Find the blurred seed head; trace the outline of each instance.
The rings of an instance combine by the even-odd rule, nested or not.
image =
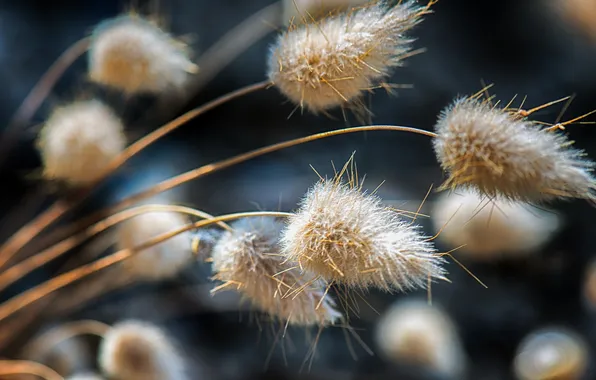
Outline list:
[[[557,0],[548,3],[559,17],[569,28],[576,32],[580,32],[592,40],[596,40],[596,2],[589,0]]]
[[[478,260],[491,260],[502,256],[521,257],[516,254],[534,252],[548,242],[561,225],[561,221],[557,214],[536,208],[528,204],[504,199],[489,199],[485,196],[481,196],[475,191],[462,189],[454,193],[444,194],[435,203],[432,215],[432,219],[436,232],[440,231],[439,238],[453,249],[465,245],[458,251]]]
[[[463,379],[467,360],[457,331],[449,316],[442,310],[435,306],[431,306],[421,300],[403,300],[396,303],[383,315],[377,327],[376,334],[377,345],[385,357],[393,361],[423,366],[452,379]]]
[[[316,113],[339,106],[351,108],[361,112],[364,107],[361,99],[364,93],[380,85],[390,74],[392,69],[402,65],[405,58],[410,53],[412,40],[404,34],[421,21],[421,16],[429,12],[428,7],[418,7],[413,0],[393,6],[381,2],[347,13],[329,17],[313,24],[308,24],[293,28],[279,36],[277,41],[272,47],[269,59],[268,74],[271,80],[283,94],[293,102]]]
[[[37,145],[43,164],[43,176],[49,180],[59,180],[73,186],[85,185],[98,179],[110,162],[114,158],[124,149],[126,142],[121,121],[108,106],[97,100],[80,101],[55,109],[44,124],[37,141]]]
[[[442,266],[444,259],[437,254],[430,241],[421,234],[419,228],[400,219],[397,212],[385,207],[377,196],[363,192],[360,187],[345,183],[338,178],[334,180],[322,180],[311,188],[301,202],[298,210],[294,216],[289,218],[287,227],[284,231],[282,237],[283,252],[287,259],[298,263],[300,267],[310,271],[327,280],[354,287],[363,288],[373,286],[386,291],[401,291],[426,286],[428,278],[444,280],[446,272]]]
[[[122,267],[132,277],[141,280],[161,280],[174,276],[193,260],[191,249],[191,233],[185,232],[137,253],[132,257],[122,263]],[[175,230],[187,224],[185,217],[178,213],[170,212],[149,212],[134,217],[122,223],[118,231],[118,243],[119,249],[130,249],[146,242],[161,235]]]
[[[295,25],[299,25],[305,23],[315,22],[325,17],[335,15],[341,12],[347,11],[352,7],[362,6],[370,1],[367,0],[283,0],[283,20],[286,24]]]
[[[514,200],[536,203],[552,200],[558,198],[582,198],[595,201],[595,180],[591,172],[595,164],[584,158],[584,152],[570,147],[572,143],[558,131],[549,131],[504,109],[497,108],[473,98],[462,98],[457,100],[441,114],[436,125],[437,137],[434,141],[434,149],[442,168],[450,175],[443,187],[455,187],[472,188],[492,198],[500,196]]]
[[[213,264],[214,278],[235,287],[257,307],[271,316],[295,325],[329,325],[341,318],[341,314],[336,310],[334,301],[325,292],[327,283],[306,272],[302,272],[295,263],[285,260],[280,253],[279,238],[283,224],[272,218],[246,218],[233,224],[234,232],[225,232],[213,250]]]
[[[560,328],[545,328],[536,331],[527,336],[518,347],[514,363],[514,372],[519,380],[570,380],[582,378],[587,366],[588,359],[588,348],[583,339],[571,331]]]
[[[66,378],[65,380],[103,380],[105,379],[101,376],[97,374],[91,373],[80,373],[82,374],[77,374]]]
[[[186,379],[184,362],[166,333],[156,326],[142,321],[131,320],[121,322],[113,326],[104,337],[99,348],[99,365],[103,373],[109,377],[120,380],[181,380]]]
[[[132,14],[105,21],[97,26],[92,35],[92,43],[89,51],[88,66],[88,76],[93,81],[103,85],[116,88],[127,94],[144,93],[161,93],[183,89],[190,75],[198,70],[189,57],[190,51],[188,47],[168,34],[153,23],[136,15]]]
[[[587,267],[585,272],[583,290],[584,300],[587,306],[592,312],[596,312],[596,260],[593,260]]]

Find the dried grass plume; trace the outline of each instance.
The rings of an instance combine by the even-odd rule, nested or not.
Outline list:
[[[384,356],[392,361],[410,363],[425,367],[451,379],[463,379],[467,360],[457,329],[447,314],[438,307],[428,305],[424,300],[406,300],[397,302],[385,313],[377,326],[376,337],[377,344]]]
[[[153,23],[134,14],[130,14],[103,22],[95,30],[92,35],[92,43],[89,51],[88,62],[88,76],[93,81],[111,87],[117,88],[127,94],[144,93],[161,93],[173,90],[179,90],[183,88],[189,78],[189,74],[197,72],[197,68],[191,61],[189,57],[190,51],[188,47],[168,34]]]
[[[97,100],[75,102],[56,109],[44,124],[37,141],[37,145],[43,164],[43,175],[46,179],[63,181],[68,184],[74,186],[84,185],[94,181],[100,177],[110,162],[114,158],[124,149],[126,142],[121,121],[108,106]]]
[[[580,336],[569,330],[560,328],[543,328],[532,333],[525,338],[518,347],[513,367],[516,377],[521,380],[571,379],[582,379],[587,367],[589,359],[588,346]]]
[[[382,1],[351,12],[329,17],[316,23],[303,25],[297,28],[292,28],[279,36],[277,41],[272,47],[269,59],[268,72],[269,77],[279,90],[294,103],[315,113],[321,112],[339,106],[360,110],[364,107],[361,98],[364,93],[377,87],[389,76],[393,68],[403,65],[404,59],[411,54],[411,38],[404,34],[422,20],[421,16],[429,12],[428,6],[424,7],[417,6],[413,0],[392,6]]]
[[[288,224],[282,235],[283,252],[287,259],[297,262],[300,267],[319,275],[326,280],[354,287],[363,288],[373,286],[386,291],[402,291],[426,286],[428,278],[435,279],[445,279],[446,272],[442,266],[444,259],[438,255],[430,241],[421,234],[419,228],[401,219],[397,212],[384,206],[380,198],[375,195],[366,193],[352,181],[344,183],[339,176],[333,180],[322,180],[311,188],[303,199],[295,216],[289,218]]]
[[[594,201],[596,188],[595,179],[591,172],[595,164],[584,157],[584,152],[570,147],[571,143],[561,132],[545,129],[511,111],[499,108],[473,98],[462,98],[457,100],[441,114],[436,125],[437,137],[434,141],[434,148],[440,164],[449,176],[443,188],[463,187],[475,189],[491,198],[500,197],[534,203],[549,201],[558,198],[582,198]]]
[[[122,267],[132,277],[139,280],[161,280],[174,276],[193,260],[193,255],[191,251],[191,236],[189,232],[176,235],[163,242],[141,251],[122,263]],[[187,223],[186,218],[179,213],[155,211],[142,214],[123,222],[118,231],[118,243],[119,249],[130,249],[158,236],[172,231],[183,226]]]
[[[325,17],[336,15],[341,12],[347,11],[352,7],[362,6],[368,2],[368,0],[283,0],[283,20],[286,24],[297,25],[304,23],[308,23],[315,22]]]
[[[160,328],[145,322],[131,320],[121,322],[113,326],[104,336],[99,349],[99,365],[103,373],[113,379],[138,380],[186,380],[184,361],[169,338]]]
[[[558,215],[553,212],[537,208],[525,203],[501,199],[489,199],[485,196],[481,196],[475,191],[461,189],[454,193],[444,194],[438,199],[433,208],[432,219],[436,232],[440,231],[439,239],[453,248],[463,246],[458,252],[478,260],[489,260],[500,257],[523,257],[522,253],[530,253],[536,251],[549,241],[562,223]]]
[[[327,295],[325,282],[307,273],[302,273],[295,263],[285,261],[280,253],[279,238],[283,224],[272,218],[247,218],[232,224],[234,231],[225,233],[213,250],[213,264],[214,278],[225,283],[215,291],[226,288],[235,287],[257,307],[271,316],[294,325],[317,325],[322,326],[332,324],[342,317],[335,307],[334,301]]]

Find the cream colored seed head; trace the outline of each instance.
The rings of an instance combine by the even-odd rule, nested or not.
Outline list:
[[[386,291],[401,291],[426,286],[428,279],[444,279],[446,272],[442,266],[444,259],[437,254],[430,241],[420,234],[418,227],[401,220],[394,211],[385,207],[377,196],[367,194],[338,180],[324,180],[312,187],[302,201],[296,214],[290,218],[282,236],[283,253],[288,260],[295,261],[303,268],[322,277],[326,280],[361,288],[373,286]]]
[[[461,379],[464,375],[466,363],[466,358],[460,338],[456,329],[448,315],[438,307],[428,305],[425,301],[417,300],[399,301],[386,312],[377,326],[376,337],[377,344],[383,355],[390,360],[398,362],[405,362],[423,366],[452,379]]]
[[[173,90],[179,90],[183,88],[189,78],[188,74],[196,72],[197,68],[190,60],[188,48],[152,23],[135,15],[118,17],[100,24],[93,33],[88,62],[88,75],[91,80],[100,84],[116,88],[127,94],[144,93],[161,93]]]
[[[546,328],[534,332],[525,338],[518,347],[513,367],[518,380],[579,380],[585,373],[589,359],[587,345],[582,338],[571,331],[560,328]]]
[[[410,51],[411,39],[403,35],[421,21],[421,16],[428,12],[428,8],[418,7],[411,1],[391,7],[382,1],[352,12],[330,17],[316,23],[303,25],[280,35],[270,54],[268,72],[269,78],[285,96],[295,103],[315,113],[338,106],[347,107],[363,107],[361,99],[364,92],[378,86],[390,73],[393,68],[403,64],[403,60]]]
[[[103,373],[109,377],[120,380],[186,380],[185,366],[182,358],[169,338],[160,328],[146,322],[131,320],[117,323],[104,336],[99,348],[99,365]]]
[[[500,197],[527,202],[538,203],[559,198],[581,198],[595,200],[595,179],[591,173],[594,163],[584,158],[584,152],[570,147],[571,143],[561,132],[547,130],[510,112],[472,98],[463,98],[458,100],[441,114],[436,125],[438,137],[434,139],[434,146],[437,157],[442,167],[450,176],[443,187],[474,188],[491,198]]]
[[[479,260],[489,260],[500,257],[522,257],[519,253],[532,253],[547,243],[561,225],[560,219],[555,213],[533,207],[529,204],[503,199],[489,199],[485,196],[481,196],[475,191],[462,189],[450,194],[445,194],[439,198],[434,207],[432,214],[432,219],[436,232],[440,231],[439,238],[452,248],[462,247],[457,251]]]
[[[97,374],[91,373],[83,373],[81,374],[77,374],[66,378],[65,380],[103,380],[105,379],[101,376]]]
[[[328,16],[336,15],[340,12],[348,11],[350,8],[364,5],[370,1],[368,0],[283,0],[283,20],[286,24],[295,25],[314,22]]]
[[[108,106],[97,100],[79,101],[56,109],[44,124],[37,141],[37,145],[43,164],[43,175],[46,179],[63,181],[71,186],[78,186],[90,183],[98,179],[111,161],[124,149],[126,142],[121,121]]]
[[[295,263],[287,261],[280,255],[279,238],[282,224],[271,218],[247,218],[233,224],[234,232],[225,232],[213,250],[213,264],[214,278],[229,284],[228,288],[235,287],[257,307],[271,316],[294,325],[329,325],[341,318],[341,314],[336,310],[334,301],[325,293],[326,285],[323,281],[310,274],[302,272]]]
[[[193,260],[191,249],[191,233],[185,232],[137,253],[121,264],[131,277],[141,280],[160,280],[174,276]],[[119,249],[131,249],[161,235],[175,230],[185,225],[187,220],[180,214],[172,212],[149,212],[134,217],[124,222],[120,227],[118,233],[118,241]]]

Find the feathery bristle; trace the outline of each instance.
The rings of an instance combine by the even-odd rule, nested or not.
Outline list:
[[[595,179],[591,173],[594,163],[584,158],[584,152],[570,147],[571,142],[559,132],[545,129],[504,109],[497,108],[473,98],[461,98],[442,113],[436,125],[437,137],[434,142],[435,151],[442,168],[450,175],[443,188],[453,188],[457,187],[472,188],[492,198],[501,197],[528,202],[537,203],[552,200],[556,198],[582,198],[594,201],[596,185]]]
[[[446,272],[442,266],[444,259],[436,253],[430,241],[421,235],[418,227],[407,223],[399,218],[397,213],[385,207],[377,196],[364,193],[359,189],[337,180],[323,180],[310,189],[303,200],[295,216],[289,218],[289,222],[282,236],[283,253],[289,260],[297,262],[301,267],[321,276],[325,280],[362,288],[373,286],[388,291],[396,290],[400,291],[426,286],[428,278],[443,279]]]
[[[526,337],[519,345],[514,362],[514,371],[518,379],[523,380],[579,379],[583,378],[588,362],[588,347],[581,337],[569,330],[560,328],[545,328],[536,331]]]
[[[99,350],[99,365],[103,373],[110,378],[132,380],[182,380],[186,379],[184,362],[167,335],[156,326],[145,322],[131,320],[118,323],[107,332],[102,341]]]
[[[429,12],[427,7],[416,6],[413,0],[390,7],[384,1],[351,12],[330,17],[313,24],[307,24],[282,34],[272,48],[269,59],[268,76],[281,92],[293,102],[316,113],[338,106],[360,109],[364,106],[361,99],[362,95],[380,85],[382,81],[390,75],[391,69],[402,65],[404,58],[410,54],[412,39],[403,35],[421,21],[421,16]]]
[[[466,362],[466,358],[459,335],[452,321],[444,311],[421,300],[408,300],[406,301],[399,301],[388,310],[383,316],[377,327],[377,343],[384,356],[393,361],[400,362],[406,362],[426,367],[436,372],[454,379],[461,379],[464,374]]]
[[[213,250],[213,262],[214,278],[224,282],[224,288],[235,287],[250,299],[253,304],[273,317],[294,325],[330,325],[342,317],[335,309],[334,301],[326,294],[326,283],[307,273],[302,273],[295,263],[285,261],[280,253],[279,238],[283,224],[271,218],[246,218],[232,225],[234,231],[225,233]]]
[[[121,121],[108,106],[97,100],[79,101],[56,109],[44,124],[39,136],[37,143],[43,163],[43,175],[46,179],[63,181],[68,184],[74,186],[87,184],[99,178],[110,162],[114,158],[124,149],[126,142],[123,132],[124,128]]]
[[[191,233],[185,232],[142,251],[122,263],[123,268],[135,279],[144,280],[159,280],[174,276],[193,260],[191,249]],[[126,221],[119,227],[118,236],[118,244],[120,249],[130,249],[158,236],[172,231],[186,224],[186,220],[181,214],[173,212],[149,212],[134,217]]]
[[[93,40],[89,52],[89,62],[88,75],[91,80],[100,84],[116,88],[128,94],[141,93],[160,93],[172,90],[179,90],[183,88],[189,77],[189,73],[194,73],[198,68],[190,61],[188,48],[152,23],[135,15],[126,15],[104,22],[97,27],[92,36]]]
[[[490,199],[480,196],[474,191],[462,189],[457,192],[443,195],[435,204],[432,219],[436,231],[440,231],[439,239],[448,244],[453,248],[462,247],[458,252],[468,254],[471,258],[488,260],[502,256],[512,257],[516,254],[534,252],[548,242],[560,226],[561,222],[557,214],[536,208],[528,204],[504,199]]]

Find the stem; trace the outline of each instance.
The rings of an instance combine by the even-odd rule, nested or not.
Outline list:
[[[54,86],[68,68],[81,56],[88,50],[90,43],[90,38],[83,38],[72,45],[59,56],[59,57],[42,76],[21,104],[5,129],[4,135],[0,142],[0,165],[2,165],[15,141],[15,133],[18,128],[29,122]]]
[[[64,378],[47,366],[32,361],[20,360],[0,360],[0,375],[20,375],[27,374],[36,376],[48,380],[64,380]]]
[[[62,342],[76,336],[85,335],[93,335],[103,337],[111,327],[104,323],[94,320],[81,320],[72,322],[65,323],[44,333],[28,343],[23,350],[24,357],[31,357],[34,353],[38,355]]]
[[[224,215],[187,225],[170,232],[155,237],[146,242],[131,249],[122,249],[110,255],[57,276],[37,286],[15,296],[0,305],[0,321],[49,294],[94,273],[123,261],[143,250],[160,243],[168,239],[192,229],[197,229],[220,222],[228,221],[246,217],[262,216],[281,217],[287,217],[294,214],[283,212],[276,212],[269,211],[265,212],[244,212]]]
[[[260,10],[230,30],[213,45],[201,55],[197,63],[200,71],[195,80],[191,83],[190,88],[192,93],[196,93],[232,61],[256,42],[272,31],[278,26],[281,19],[282,1],[278,1]]]
[[[158,211],[167,212],[173,212],[196,216],[205,219],[212,219],[213,216],[204,212],[187,207],[181,206],[150,204],[128,209],[113,215],[97,223],[80,233],[70,237],[23,261],[9,268],[0,274],[0,292],[4,289],[31,272],[52,260],[60,256],[93,236],[98,234],[115,225],[141,214]],[[221,221],[219,224],[222,228],[230,230],[230,227]]]
[[[59,200],[43,213],[20,229],[0,247],[0,269],[22,248],[31,240],[47,227],[62,216],[68,211],[84,200],[92,191],[94,187],[106,177],[117,169],[129,159],[162,137],[194,118],[208,111],[229,101],[259,90],[264,89],[272,84],[268,81],[264,81],[251,85],[247,86],[220,97],[204,105],[194,109],[182,115],[159,128],[131,145],[112,161],[100,178],[89,186],[81,191],[73,202],[68,202],[64,200]]]
[[[245,153],[214,163],[206,165],[179,175],[161,182],[154,186],[124,199],[107,209],[101,210],[82,219],[77,225],[88,226],[122,209],[134,204],[139,201],[175,187],[184,183],[229,167],[260,156],[280,150],[302,144],[321,139],[344,134],[368,131],[376,131],[383,130],[408,132],[415,133],[435,138],[437,135],[432,132],[405,126],[393,126],[373,125],[371,126],[364,126],[347,128],[320,133],[287,141],[264,147]],[[59,231],[59,237],[53,241],[62,239],[78,231],[77,226],[70,226]]]

